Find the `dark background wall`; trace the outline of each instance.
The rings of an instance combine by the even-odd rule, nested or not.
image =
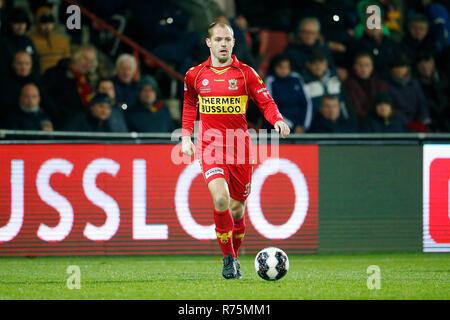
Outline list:
[[[422,251],[422,152],[420,146],[402,145],[372,145],[334,146],[319,146],[319,253],[353,252],[416,251]]]

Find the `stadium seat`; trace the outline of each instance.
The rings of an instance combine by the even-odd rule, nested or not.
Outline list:
[[[288,43],[288,38],[287,33],[282,31],[278,31],[262,30],[259,35],[260,41],[259,54],[262,60],[259,66],[259,73],[264,80],[271,58],[275,55],[282,52]]]

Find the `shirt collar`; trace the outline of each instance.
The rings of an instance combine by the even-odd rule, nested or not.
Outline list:
[[[232,57],[232,63],[229,65],[223,67],[228,67],[230,66],[235,67],[239,67],[239,61],[234,54],[230,57]],[[209,56],[209,58],[205,61],[205,65],[211,67],[211,56]]]

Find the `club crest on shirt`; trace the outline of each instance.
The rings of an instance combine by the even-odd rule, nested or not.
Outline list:
[[[231,90],[236,90],[238,89],[237,84],[237,80],[235,79],[230,79],[229,81],[228,79],[229,85],[228,89]]]

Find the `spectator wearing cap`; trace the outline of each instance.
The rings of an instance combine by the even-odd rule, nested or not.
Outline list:
[[[116,74],[113,79],[116,95],[116,102],[121,105],[125,104],[129,106],[133,106],[137,102],[138,98],[138,82],[134,79],[137,69],[137,64],[136,60],[133,55],[127,54],[121,54],[116,61],[116,68],[115,72]]]
[[[57,65],[60,60],[65,58],[69,58],[71,53],[70,50],[70,43],[67,38],[55,32],[55,24],[56,18],[53,10],[49,7],[42,7],[37,10],[35,19],[36,23],[36,30],[30,34],[30,37],[33,41],[39,56],[41,69],[40,71],[42,74],[48,69]]]
[[[59,115],[57,108],[53,101],[40,84],[40,79],[39,75],[32,72],[32,57],[27,51],[20,51],[15,54],[10,72],[10,76],[6,79],[3,79],[0,83],[0,104],[2,107],[4,114],[10,112],[19,105],[19,100],[22,88],[27,84],[34,83],[38,88],[40,95],[40,107],[50,116],[52,121],[54,122],[58,121]]]
[[[388,92],[388,87],[386,82],[378,77],[374,72],[373,57],[367,52],[361,52],[356,54],[351,72],[343,84],[347,92],[353,108],[352,112],[356,117],[360,121],[373,111],[372,109],[374,101],[374,97],[378,94]]]
[[[309,131],[307,132],[314,133],[352,133],[357,132],[357,127],[353,121],[344,117],[341,112],[338,97],[331,95],[325,95],[322,99],[319,111],[316,115],[313,120]]]
[[[6,29],[5,33],[0,41],[0,73],[4,75],[8,75],[8,68],[12,64],[15,54],[19,51],[26,51],[32,56],[33,64],[33,72],[38,74],[40,70],[39,59],[33,42],[26,34],[31,26],[30,20],[25,10],[21,8],[14,8],[7,14],[6,23]]]
[[[449,80],[445,73],[440,72],[436,67],[435,60],[431,54],[425,52],[418,56],[416,63],[416,70],[418,79],[422,88],[429,107],[431,122],[429,126],[432,131],[443,132],[450,132],[450,108],[449,93],[450,89]]]
[[[306,94],[304,88],[304,81],[300,74],[291,70],[291,63],[287,56],[281,54],[273,57],[269,71],[269,76],[265,79],[266,86],[277,105],[285,121],[289,126],[292,132],[303,133],[308,129],[311,123],[313,110],[311,100]],[[265,119],[263,127],[267,129],[272,127]]]
[[[138,87],[139,97],[138,102],[128,110],[126,112],[126,117],[129,129],[133,132],[172,132],[175,128],[174,123],[168,108],[160,99],[160,90],[157,82],[152,76],[144,76],[140,82]]]
[[[90,107],[89,112],[77,114],[73,119],[68,122],[65,129],[70,131],[93,132],[116,132],[114,127],[111,126],[110,118],[111,116],[111,104],[112,102],[108,95],[104,94],[97,94],[92,98]]]
[[[306,64],[306,71],[303,78],[305,83],[304,89],[308,97],[311,99],[313,108],[312,117],[314,118],[318,111],[322,103],[322,98],[326,95],[332,95],[338,98],[342,113],[345,118],[349,117],[349,102],[347,96],[342,87],[341,82],[333,70],[328,67],[328,61],[325,54],[320,50],[314,50],[308,57]]]
[[[11,113],[6,122],[6,128],[13,130],[37,130],[52,131],[53,127],[52,122],[45,112],[40,109],[40,95],[38,87],[33,84],[27,84],[21,90],[19,106]]]
[[[389,94],[385,93],[382,93],[375,97],[372,109],[373,111],[364,120],[361,126],[361,132],[370,133],[403,133],[408,132],[405,122],[396,114],[394,106]]]
[[[419,82],[416,78],[413,77],[411,70],[411,63],[407,55],[402,52],[398,52],[393,58],[390,64],[390,77],[388,82],[389,92],[397,109],[397,113],[401,117],[403,121],[407,123],[409,130],[425,132],[427,131],[426,125],[430,122],[429,115],[429,111],[426,99]]]
[[[110,121],[111,125],[115,130],[115,132],[128,132],[128,128],[126,122],[124,111],[129,107],[125,105],[118,105],[116,102],[116,97],[114,85],[112,79],[107,78],[103,78],[98,81],[97,88],[96,92],[98,93],[107,94],[111,100],[111,108],[112,106]]]

